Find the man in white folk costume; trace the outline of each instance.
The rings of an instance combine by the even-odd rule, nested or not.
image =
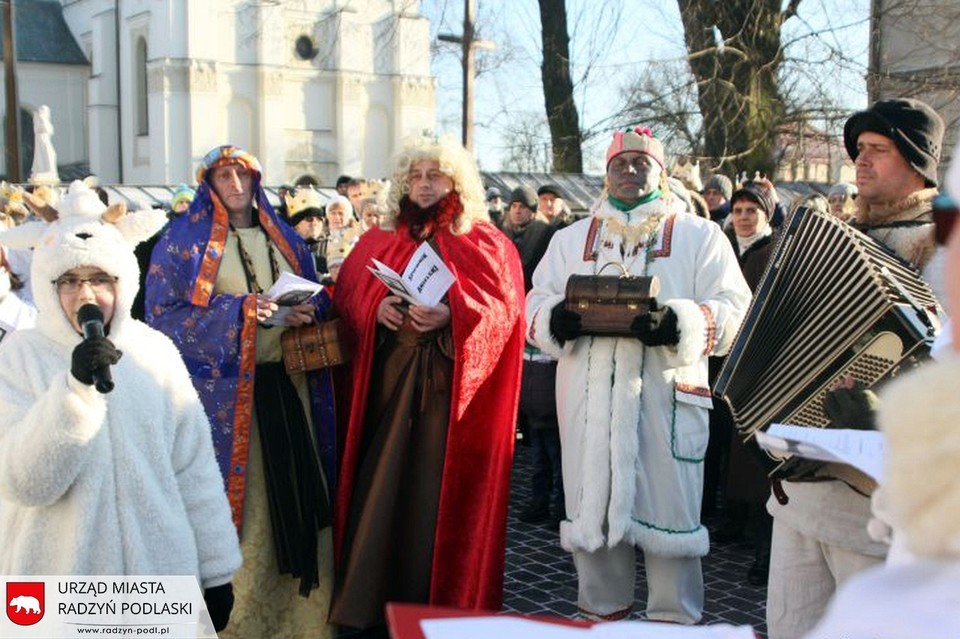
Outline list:
[[[557,392],[567,519],[561,523],[561,545],[573,554],[579,581],[578,608],[588,618],[619,619],[629,615],[634,599],[636,547],[643,551],[649,590],[646,618],[692,625],[701,619],[704,599],[701,559],[709,550],[708,531],[699,523],[704,459],[708,438],[708,411],[711,405],[706,358],[726,353],[742,321],[751,296],[728,242],[718,225],[690,214],[673,214],[666,182],[663,145],[647,128],[615,133],[607,154],[606,189],[588,217],[557,232],[533,276],[533,287],[527,298],[528,340],[558,359]],[[580,315],[564,309],[565,287],[570,275],[597,274],[609,262],[622,264],[631,275],[659,277],[660,289],[654,311],[636,316],[629,337],[605,337],[583,334]]]

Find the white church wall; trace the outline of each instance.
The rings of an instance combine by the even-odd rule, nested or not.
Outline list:
[[[194,168],[209,148],[229,141],[251,150],[262,162],[268,183],[277,184],[307,174],[332,182],[338,174],[370,175],[383,173],[385,160],[396,151],[400,133],[434,128],[433,80],[430,76],[427,21],[417,14],[418,2],[387,0],[304,0],[294,3],[252,3],[247,0],[124,0],[118,23],[113,0],[64,0],[64,14],[77,40],[89,47],[95,65],[88,82],[87,120],[91,163],[105,181],[143,184],[193,182]],[[137,124],[144,102],[137,97],[138,66],[137,47],[141,40],[146,42],[147,130]],[[396,75],[418,75],[416,84],[423,88],[411,105],[396,101],[410,94],[395,89]],[[294,43],[300,35],[310,36],[317,52],[314,57],[297,56]],[[372,127],[378,129],[378,141],[373,147],[366,141]],[[117,142],[117,108],[120,112],[122,146]]]

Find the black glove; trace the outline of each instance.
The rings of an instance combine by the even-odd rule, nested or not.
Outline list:
[[[77,380],[86,385],[94,385],[93,374],[96,370],[116,364],[123,354],[105,337],[96,337],[89,339],[85,339],[76,346],[72,353],[71,373]]]
[[[659,307],[653,306],[649,312],[637,315],[631,324],[630,329],[647,347],[677,345],[680,338],[680,333],[677,325],[678,321],[676,313],[669,307]]]
[[[204,590],[204,597],[208,612],[211,618],[215,631],[219,632],[227,626],[234,603],[234,599],[232,583],[228,583],[223,585],[210,588]]]
[[[823,404],[824,413],[830,421],[829,427],[836,428],[871,430],[876,430],[875,416],[878,400],[877,396],[860,381],[855,381],[850,388],[843,386],[828,391],[824,397]]]
[[[561,300],[552,310],[549,325],[549,329],[555,340],[562,345],[568,340],[574,339],[582,334],[581,325],[581,316],[576,312],[567,310],[564,306],[565,302]]]

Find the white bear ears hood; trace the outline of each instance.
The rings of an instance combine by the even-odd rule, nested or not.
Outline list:
[[[95,266],[107,273],[118,277],[116,307],[111,325],[111,336],[115,335],[124,322],[129,320],[129,309],[139,287],[139,269],[132,248],[153,235],[168,221],[163,211],[152,209],[127,213],[125,204],[119,203],[106,207],[92,189],[81,181],[74,181],[55,208],[40,203],[35,211],[47,221],[30,222],[0,234],[0,243],[13,248],[34,248],[30,281],[39,313],[38,327],[49,336],[68,345],[80,340],[65,317],[52,281],[68,270],[85,266]]]

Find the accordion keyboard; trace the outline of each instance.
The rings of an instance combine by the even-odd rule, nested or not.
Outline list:
[[[836,381],[848,375],[870,387],[874,386],[894,369],[902,359],[904,342],[896,334],[889,332],[882,332],[844,366],[839,372],[823,385],[796,411],[788,416],[784,421],[789,424],[817,427],[826,427],[830,421],[822,410],[824,396]]]

